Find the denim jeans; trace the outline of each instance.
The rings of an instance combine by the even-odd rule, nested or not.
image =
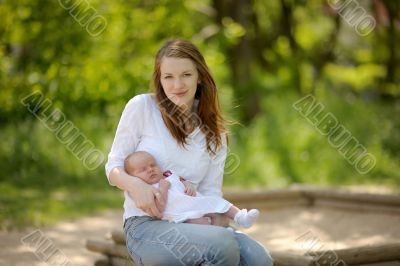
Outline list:
[[[272,258],[263,246],[245,234],[217,226],[180,223],[176,224],[154,218],[148,216],[134,217],[127,218],[124,225],[124,230],[126,237],[126,244],[130,255],[137,265],[155,266],[156,265],[174,266],[183,265],[199,265],[206,266],[210,265],[243,266],[268,266],[272,265]]]

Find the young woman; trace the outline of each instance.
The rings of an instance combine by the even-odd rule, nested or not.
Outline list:
[[[179,169],[179,173],[192,183],[201,194],[222,197],[221,191],[225,159],[227,152],[226,134],[218,102],[216,85],[202,55],[192,43],[182,40],[172,40],[164,44],[156,55],[153,77],[155,93],[138,95],[128,102],[122,114],[106,166],[106,171],[109,182],[124,191],[125,198],[124,207],[124,228],[128,250],[133,260],[139,265],[264,265],[272,265],[272,260],[269,254],[260,244],[243,233],[235,232],[219,226],[181,223],[175,224],[160,219],[165,204],[159,190],[138,178],[128,175],[124,169],[124,160],[131,153],[137,151],[145,151],[152,154],[162,169]]]

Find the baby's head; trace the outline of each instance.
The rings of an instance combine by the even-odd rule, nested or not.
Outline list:
[[[154,184],[160,181],[163,177],[163,175],[160,168],[157,164],[153,156],[146,152],[142,151],[138,151],[131,154],[125,159],[124,163],[125,171],[130,175],[135,176],[140,178],[144,181],[149,184]]]

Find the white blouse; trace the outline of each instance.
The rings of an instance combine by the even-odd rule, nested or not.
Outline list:
[[[142,94],[134,97],[127,103],[120,119],[111,150],[108,156],[108,160],[105,166],[108,179],[112,169],[116,167],[123,167],[125,158],[131,153],[137,151],[146,151],[153,155],[162,171],[170,170],[185,178],[194,184],[196,188],[201,194],[206,195],[222,197],[222,186],[224,167],[227,151],[226,138],[224,134],[222,137],[222,146],[218,151],[216,155],[212,156],[207,152],[206,139],[199,126],[187,137],[187,144],[183,147],[174,139],[163,121],[162,116],[153,94]],[[132,216],[142,216],[147,214],[137,207],[125,190],[124,215],[124,220]]]

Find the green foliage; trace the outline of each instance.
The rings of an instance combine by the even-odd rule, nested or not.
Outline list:
[[[229,118],[239,120],[242,126],[232,126],[231,151],[241,159],[238,169],[224,178],[228,186],[255,186],[284,187],[294,183],[308,183],[322,185],[382,184],[394,187],[400,186],[400,103],[399,30],[395,18],[400,6],[384,0],[362,5],[369,14],[375,14],[376,3],[389,12],[369,35],[361,36],[324,1],[225,1],[172,0],[154,1],[59,1],[5,0],[0,6],[0,136],[2,140],[0,147],[0,228],[7,228],[48,224],[64,218],[74,217],[109,207],[120,207],[122,203],[120,191],[108,185],[102,164],[94,170],[89,170],[20,101],[31,93],[39,90],[51,103],[52,108],[58,108],[104,155],[108,153],[121,112],[126,102],[134,95],[149,91],[155,53],[165,40],[177,37],[189,39],[200,47],[216,79],[224,112]],[[325,108],[326,112],[331,112],[376,159],[376,165],[372,171],[364,175],[359,174],[312,124],[299,114],[292,104],[310,92]],[[89,8],[96,14],[103,17],[107,23],[104,31],[95,36],[88,31]],[[73,9],[63,8],[61,3],[77,5]]]
[[[1,210],[0,214],[1,228],[12,228],[30,225],[37,226],[46,225],[65,218],[78,217],[83,214],[91,213],[110,207],[120,207],[122,203],[122,196],[120,191],[109,186],[104,173],[104,163],[92,171],[84,167],[81,161],[67,149],[45,125],[32,117],[28,120],[10,124],[2,128],[0,133],[3,143],[0,147],[0,156],[3,173],[0,180],[0,202]],[[105,154],[111,144],[113,127],[108,125],[106,119],[99,117],[85,117],[75,117],[72,121],[84,135],[88,137],[101,152]]]
[[[359,173],[352,164],[348,162],[340,152],[328,142],[328,137],[321,134],[313,123],[309,121],[293,108],[293,104],[301,98],[296,94],[272,94],[263,98],[263,112],[250,126],[235,129],[234,135],[239,137],[233,146],[232,153],[239,155],[240,159],[239,167],[233,174],[226,176],[225,180],[228,185],[239,185],[254,186],[265,185],[269,187],[284,187],[294,183],[299,183],[342,186],[347,185],[383,185],[395,187],[400,187],[400,166],[398,162],[398,153],[400,146],[397,130],[393,127],[399,123],[392,118],[400,116],[400,109],[393,110],[391,106],[379,103],[367,102],[356,97],[353,93],[346,91],[329,91],[322,87],[316,94],[316,100],[324,106],[323,114],[332,113],[338,121],[342,125],[376,158],[376,165],[371,171],[364,175]]]

